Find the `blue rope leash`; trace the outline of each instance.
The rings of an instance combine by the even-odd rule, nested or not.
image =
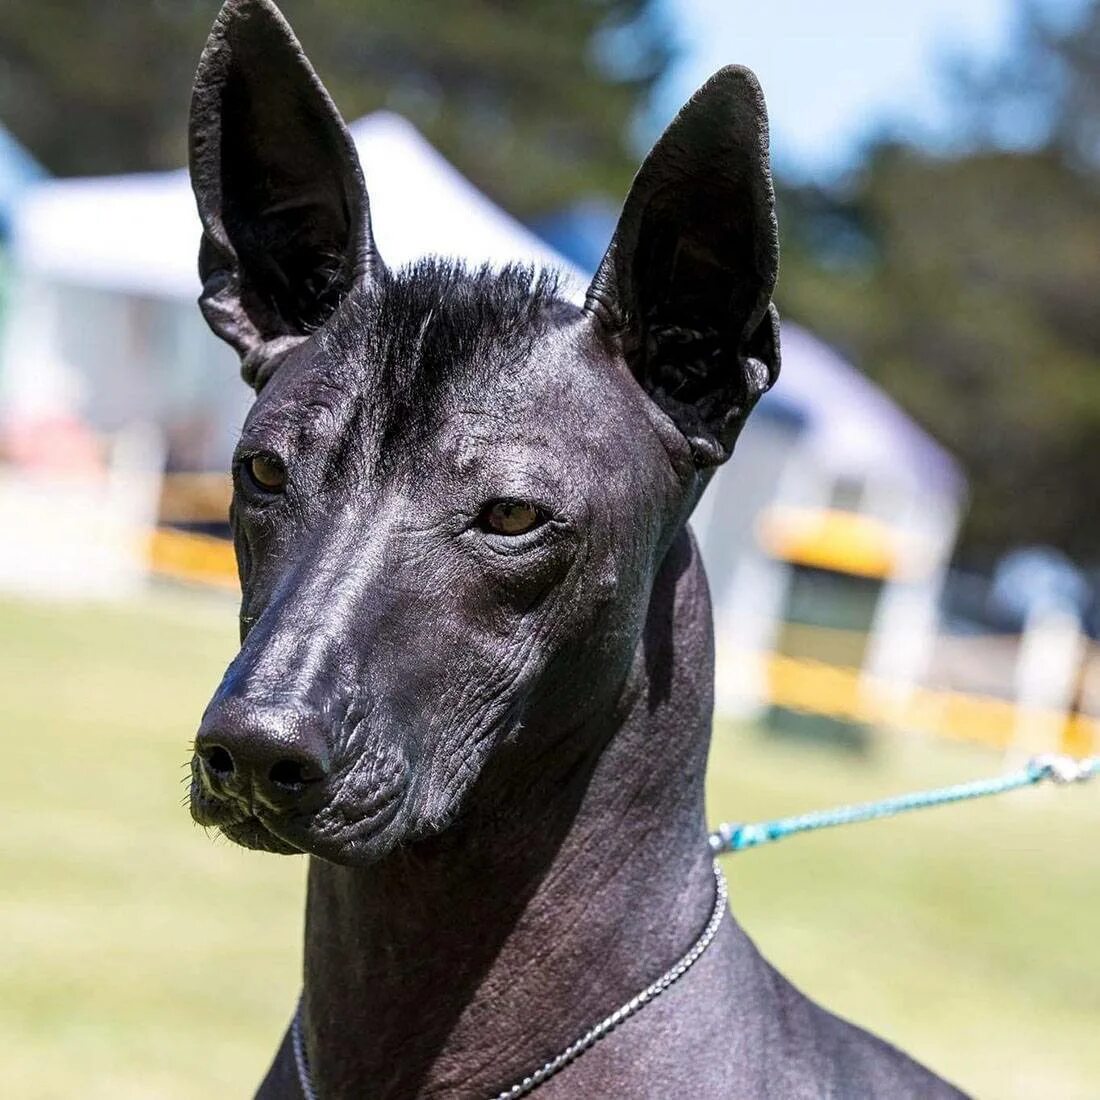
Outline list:
[[[1031,759],[1023,770],[999,777],[898,796],[875,801],[808,813],[755,824],[726,823],[719,825],[709,838],[711,850],[716,855],[745,850],[804,832],[884,818],[916,810],[1005,793],[1049,781],[1061,784],[1085,782],[1100,773],[1100,756],[1079,760],[1059,754],[1045,754]]]

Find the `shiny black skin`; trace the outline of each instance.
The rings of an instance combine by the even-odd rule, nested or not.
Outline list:
[[[701,792],[712,712],[712,639],[706,581],[685,523],[715,466],[729,456],[742,422],[778,372],[778,322],[772,303],[777,250],[763,99],[746,70],[723,69],[692,99],[643,164],[583,309],[565,300],[552,279],[521,269],[471,271],[438,259],[392,273],[373,247],[367,191],[346,128],[282,18],[268,0],[230,0],[219,17],[195,81],[191,171],[203,225],[201,306],[213,329],[241,353],[243,374],[258,392],[234,459],[233,526],[242,584],[241,647],[203,717],[193,756],[192,815],[249,848],[310,855],[304,978],[305,1036],[321,1097],[485,1097],[511,1085],[661,973],[697,936],[714,900]],[[730,917],[712,948],[684,980],[539,1091],[551,1097],[957,1096],[956,1092],[890,1047],[813,1006],[769,967]],[[259,1093],[262,1097],[301,1096],[286,1039]],[[500,509],[531,521],[518,533],[493,526]]]

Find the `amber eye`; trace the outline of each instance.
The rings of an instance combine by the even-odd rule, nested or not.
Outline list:
[[[260,454],[250,457],[246,464],[249,475],[258,488],[269,493],[279,493],[284,489],[286,482],[286,469],[279,460],[273,456]]]
[[[483,525],[494,533],[511,536],[524,534],[540,524],[544,518],[542,512],[534,505],[528,502],[519,500],[498,500],[489,505],[483,513]]]

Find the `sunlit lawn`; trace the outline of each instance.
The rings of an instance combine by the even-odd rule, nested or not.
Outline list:
[[[194,593],[162,592],[129,606],[111,609],[0,603],[0,716],[4,766],[0,773],[0,1029],[3,1095],[20,1099],[249,1096],[276,1045],[297,988],[303,862],[241,853],[194,828],[180,802],[188,744],[197,716],[234,646],[233,605]],[[1007,799],[798,839],[726,860],[734,908],[768,955],[816,997],[915,1052],[983,1097],[1094,1099],[1100,1086],[1100,788],[1058,792],[1032,791]],[[959,749],[905,745],[862,761],[768,742],[753,730],[721,730],[716,738],[711,787],[711,816],[750,819],[997,771],[1000,761]]]

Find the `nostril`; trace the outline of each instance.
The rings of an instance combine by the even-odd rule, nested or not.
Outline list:
[[[270,781],[277,786],[293,790],[298,790],[305,786],[310,780],[306,767],[298,761],[287,759],[282,759],[273,764],[268,773]]]
[[[203,759],[209,771],[217,778],[226,779],[234,773],[234,763],[231,754],[223,746],[212,746],[202,752]]]

